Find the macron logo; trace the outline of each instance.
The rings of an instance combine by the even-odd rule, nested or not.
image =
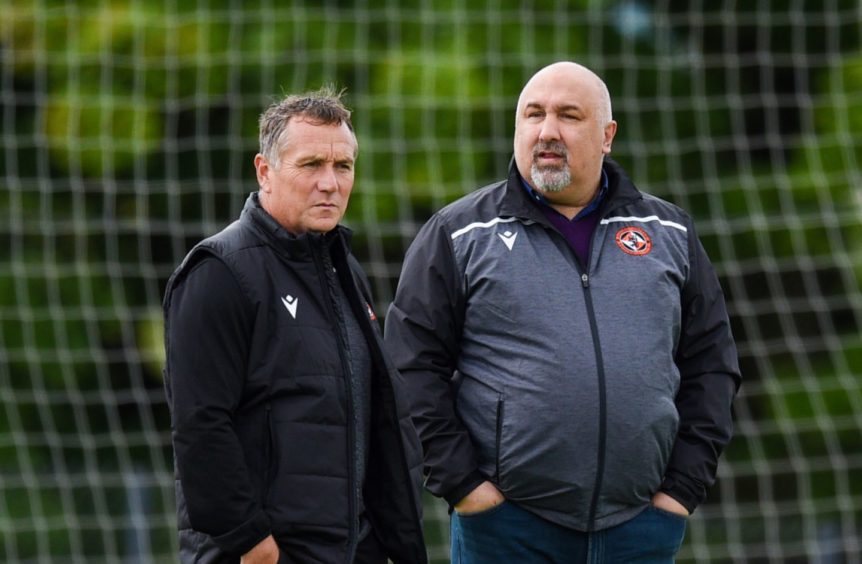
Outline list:
[[[298,301],[298,298],[292,296],[288,294],[280,299],[290,314],[295,320],[296,317],[296,313]]]
[[[499,233],[497,234],[510,251],[512,250],[517,234],[508,230],[503,233]]]

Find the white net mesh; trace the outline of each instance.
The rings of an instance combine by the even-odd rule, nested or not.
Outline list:
[[[423,221],[443,204],[504,174],[510,156],[514,105],[522,83],[538,68],[557,59],[579,60],[607,79],[620,129],[613,152],[643,190],[677,202],[692,213],[728,295],[746,381],[736,406],[737,434],[720,467],[718,484],[691,520],[680,562],[859,562],[862,545],[862,250],[862,10],[856,0],[717,2],[623,0],[451,2],[368,0],[354,2],[118,1],[0,1],[0,498],[0,560],[12,562],[176,561],[176,547],[168,416],[162,389],[160,300],[166,278],[191,245],[234,219],[253,183],[257,115],[272,96],[332,82],[347,87],[361,146],[357,185],[347,220],[357,232],[355,249],[372,278],[379,312],[390,302],[404,250]],[[446,508],[429,498],[426,513],[431,554],[437,563],[447,560]]]

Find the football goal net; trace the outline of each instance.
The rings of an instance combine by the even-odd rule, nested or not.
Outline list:
[[[511,157],[515,102],[526,78],[556,60],[578,60],[607,81],[619,127],[613,153],[641,190],[675,202],[690,212],[726,290],[745,382],[735,405],[735,436],[720,464],[717,484],[690,520],[679,562],[859,562],[862,549],[862,31],[862,8],[857,0],[716,2],[663,0],[295,1],[4,0],[0,5],[0,562],[175,562],[177,549],[170,423],[163,389],[161,299],[168,276],[193,244],[236,219],[247,194],[257,188],[254,176],[258,114],[275,96],[331,84],[346,87],[360,146],[356,184],[345,223],[355,230],[354,250],[370,276],[381,317],[392,298],[404,252],[421,224],[438,208],[477,187],[503,177]],[[437,564],[448,561],[448,519],[445,504],[428,496],[425,513],[430,555]]]

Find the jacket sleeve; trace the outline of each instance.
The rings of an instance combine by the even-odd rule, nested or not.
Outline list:
[[[242,449],[234,429],[234,416],[241,402],[254,319],[251,306],[228,267],[215,257],[206,257],[170,288],[166,305],[167,390],[172,419],[172,436],[176,465],[191,527],[212,537],[214,542],[225,552],[238,556],[248,551],[269,534],[269,521],[255,496]]]
[[[724,298],[717,276],[689,221],[689,243],[690,267],[688,279],[682,291],[682,329],[676,355],[676,363],[680,372],[681,384],[675,401],[680,419],[679,430],[661,488],[692,512],[706,498],[706,491],[715,481],[718,459],[732,434],[731,404],[741,382],[736,348],[732,335]]]
[[[452,377],[456,368],[465,307],[463,280],[455,261],[449,232],[439,215],[434,215],[419,232],[406,254],[395,298],[388,311],[385,324],[385,341],[396,367],[402,374],[411,405],[411,414],[423,446],[426,486],[432,494],[444,498],[453,506],[485,479],[478,471],[477,457],[468,433],[455,413]]]

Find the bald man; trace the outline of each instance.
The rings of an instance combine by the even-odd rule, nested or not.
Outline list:
[[[423,443],[427,489],[451,504],[452,561],[457,564],[617,562],[672,562],[684,537],[688,515],[705,499],[707,489],[714,481],[718,458],[732,435],[731,404],[741,380],[722,290],[688,215],[678,207],[638,190],[619,165],[608,158],[617,129],[606,84],[589,69],[569,61],[542,68],[526,84],[517,103],[513,161],[507,179],[480,189],[437,212],[420,231],[406,255],[397,293],[386,320],[386,342],[411,396],[412,415]]]

